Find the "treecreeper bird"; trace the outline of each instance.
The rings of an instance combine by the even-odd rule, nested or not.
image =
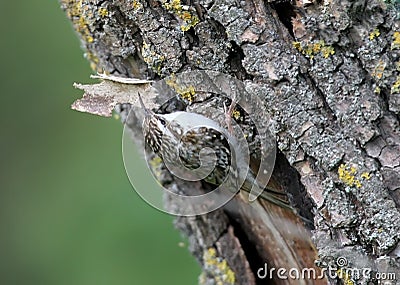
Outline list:
[[[227,129],[223,128],[217,123],[201,115],[193,113],[179,111],[168,114],[158,114],[146,108],[139,93],[139,100],[145,114],[143,125],[143,131],[146,145],[156,154],[161,158],[171,172],[181,178],[191,181],[202,180],[213,185],[218,186],[225,182],[226,177],[231,173],[234,181],[229,184],[233,191],[242,190],[249,193],[254,185],[258,185],[256,180],[256,176],[240,156],[245,156],[240,147],[240,140],[233,136]],[[265,189],[259,197],[274,204],[287,209],[294,210],[289,204],[285,194],[266,187],[262,187]]]

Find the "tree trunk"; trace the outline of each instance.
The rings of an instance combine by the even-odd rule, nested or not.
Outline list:
[[[209,214],[192,217],[176,217],[176,226],[189,237],[191,251],[205,269],[200,280],[202,284],[266,284],[259,274],[265,272],[264,264],[276,268],[318,268],[313,261],[322,268],[337,266],[338,278],[281,279],[276,272],[266,278],[273,284],[357,284],[349,282],[375,282],[387,272],[386,279],[400,278],[400,249],[398,245],[400,237],[400,130],[399,123],[400,101],[400,29],[398,4],[387,1],[323,1],[301,0],[294,1],[226,0],[122,0],[106,1],[84,0],[61,0],[62,6],[79,34],[88,59],[94,70],[124,77],[159,80],[171,75],[192,70],[205,70],[221,72],[241,81],[247,92],[262,100],[273,122],[278,148],[275,168],[272,179],[277,189],[289,193],[293,205],[301,216],[313,220],[312,230],[291,212],[261,200],[249,204],[243,195],[238,195],[224,207]],[[161,174],[161,183],[172,185],[184,193],[190,193],[195,188],[201,192],[208,186],[201,183],[190,184]],[[206,114],[214,101],[194,100],[187,98],[186,111]],[[125,117],[130,106],[122,105],[118,109],[135,135],[142,134],[140,122]],[[343,272],[347,268],[372,268],[370,276],[359,276],[354,272]],[[166,199],[167,208],[176,207],[173,200]],[[160,103],[165,98],[159,94]]]

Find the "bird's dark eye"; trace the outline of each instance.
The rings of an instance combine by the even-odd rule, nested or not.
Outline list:
[[[160,119],[161,124],[164,126],[166,125],[166,121],[164,119]]]

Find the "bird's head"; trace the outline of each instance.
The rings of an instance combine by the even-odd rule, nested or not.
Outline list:
[[[162,147],[164,148],[170,144],[174,144],[175,136],[176,138],[177,133],[176,129],[179,129],[179,125],[176,124],[173,120],[173,116],[170,114],[163,115],[161,114],[157,114],[147,108],[144,104],[139,93],[139,100],[142,107],[145,113],[145,116],[143,124],[143,130],[146,144],[158,155]]]

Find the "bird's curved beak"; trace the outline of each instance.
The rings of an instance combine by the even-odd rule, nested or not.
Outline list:
[[[143,109],[145,113],[145,116],[149,116],[153,114],[153,112],[147,108],[146,107],[144,104],[141,96],[139,92],[138,95],[138,96],[140,104]]]

